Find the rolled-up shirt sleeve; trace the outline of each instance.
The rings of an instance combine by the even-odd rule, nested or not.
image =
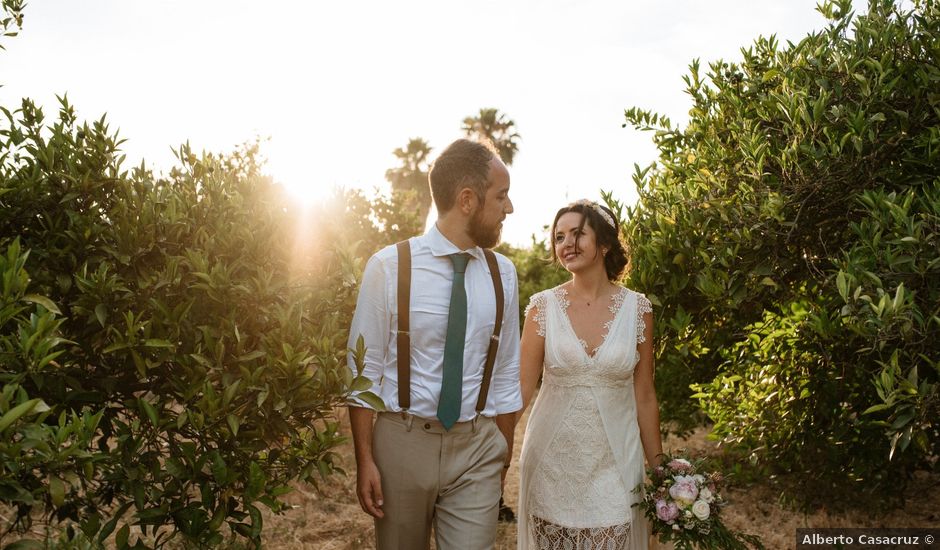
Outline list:
[[[522,407],[522,400],[520,388],[520,372],[519,368],[520,346],[519,304],[517,276],[514,266],[510,266],[505,304],[504,322],[501,329],[499,347],[492,377],[491,390],[492,402],[495,408],[495,414],[506,414],[519,411]]]
[[[362,336],[366,351],[364,361],[363,373],[372,383],[372,387],[368,390],[378,395],[378,387],[383,373],[388,346],[388,339],[390,318],[386,288],[386,275],[383,263],[378,257],[374,256],[368,261],[364,271],[356,306],[349,333],[347,363],[353,374],[357,373],[354,351],[357,347],[358,338]],[[371,408],[371,406],[356,398],[361,391],[351,392],[351,397],[355,405]]]

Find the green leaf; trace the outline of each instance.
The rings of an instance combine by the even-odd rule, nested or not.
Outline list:
[[[54,302],[47,298],[36,294],[28,294],[30,295],[23,296],[23,300],[29,302],[38,304],[42,306],[47,310],[58,315],[61,315],[61,312]]]
[[[102,351],[103,354],[108,354],[120,350],[125,349],[130,347],[130,344],[124,343],[114,343],[104,348]]]
[[[213,451],[210,455],[212,461],[211,466],[211,471],[214,478],[219,485],[227,485],[228,481],[228,469],[224,459],[218,451]]]
[[[174,347],[172,343],[166,340],[160,339],[146,339],[143,344],[145,347],[158,348],[172,348]]]
[[[356,395],[356,399],[357,399],[367,404],[372,408],[377,411],[384,411],[385,409],[384,401],[372,392],[363,392]]]
[[[883,404],[877,404],[870,407],[865,410],[862,414],[865,415],[870,414],[891,408],[889,405],[881,403]]]
[[[107,537],[111,535],[115,528],[117,523],[133,503],[129,501],[124,504],[116,511],[114,515],[102,528],[98,535],[98,542],[103,543]]]
[[[237,393],[239,388],[241,384],[241,380],[236,380],[236,381],[228,385],[223,392],[223,396],[222,403],[224,407],[228,407],[231,403]]]
[[[915,413],[909,412],[901,415],[892,422],[891,427],[891,431],[900,430],[913,420]]]
[[[63,505],[65,498],[65,486],[62,480],[55,476],[51,476],[49,480],[49,493],[53,504],[57,507],[59,507]]]
[[[252,498],[256,497],[262,493],[266,481],[266,477],[261,467],[253,460],[250,465],[247,489],[247,495]]]
[[[350,387],[350,391],[364,391],[369,390],[373,386],[373,382],[368,377],[364,376],[357,376]]]
[[[263,519],[260,510],[256,507],[250,504],[247,506],[251,520],[251,537],[256,538],[260,536],[263,528]]]
[[[246,362],[254,360],[265,356],[267,354],[263,351],[259,350],[255,350],[251,352],[243,355],[237,358],[237,362]]]
[[[229,414],[226,416],[226,420],[229,427],[233,436],[237,436],[240,424],[240,422],[237,416],[233,414]]]
[[[37,407],[45,407],[44,410],[48,410],[48,406],[39,398],[34,398],[12,408],[0,418],[0,434],[4,431],[11,425],[23,416],[31,413],[36,412]]]
[[[130,532],[128,524],[125,523],[118,531],[115,537],[115,543],[118,549],[122,550],[128,547],[128,540]]]
[[[105,328],[106,324],[108,315],[106,306],[103,304],[98,304],[95,308],[95,314],[98,321],[101,326]]]
[[[764,83],[768,82],[779,75],[780,71],[776,69],[772,69],[765,71],[761,79]]]
[[[146,400],[142,398],[138,400],[141,407],[152,424],[155,428],[159,428],[159,417],[157,411],[153,406],[153,405]]]
[[[160,507],[153,507],[138,511],[137,516],[140,524],[153,525],[161,525],[166,517],[167,519],[167,512]]]
[[[100,515],[96,512],[87,517],[87,519],[81,522],[80,527],[83,533],[87,538],[92,539],[94,538],[100,527]]]

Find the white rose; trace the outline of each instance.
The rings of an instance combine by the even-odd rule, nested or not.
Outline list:
[[[694,474],[693,479],[699,484],[700,484],[704,483],[705,479],[702,475],[698,474]]]
[[[692,512],[698,519],[703,520],[707,519],[710,514],[710,509],[708,503],[703,500],[698,500],[693,504],[692,508]]]
[[[699,495],[700,499],[705,501],[705,502],[709,503],[713,502],[714,498],[710,490],[706,487],[700,491]]]

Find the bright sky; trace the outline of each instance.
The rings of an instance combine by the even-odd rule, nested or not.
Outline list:
[[[95,119],[105,113],[124,138],[129,167],[144,159],[158,170],[173,165],[172,148],[187,140],[198,150],[225,151],[256,136],[271,137],[265,148],[269,173],[306,196],[322,196],[332,185],[387,190],[383,172],[397,163],[391,152],[416,136],[430,141],[433,157],[460,134],[461,120],[485,107],[496,107],[513,119],[523,140],[511,173],[515,213],[506,220],[504,238],[513,244],[527,244],[566,202],[585,197],[599,200],[601,189],[612,190],[619,199],[634,202],[633,163],[645,165],[656,158],[649,134],[621,128],[625,107],[647,107],[683,124],[690,104],[681,79],[691,59],[739,61],[739,49],[760,35],[776,34],[781,41],[797,41],[826,22],[814,9],[818,0],[517,0],[319,1],[169,0],[31,0],[20,36],[3,42],[7,50],[0,53],[0,104],[11,108],[25,95],[45,106],[48,117],[56,115],[55,95],[66,93],[82,119]]]

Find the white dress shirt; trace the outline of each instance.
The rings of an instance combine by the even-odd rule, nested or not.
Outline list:
[[[464,251],[471,255],[465,274],[468,314],[464,355],[461,412],[458,421],[467,421],[474,417],[481,386],[484,364],[495,321],[495,293],[488,265],[481,248],[477,247],[462,251],[442,234],[435,225],[424,235],[410,239],[412,263],[410,325],[411,345],[411,413],[422,418],[436,418],[443,371],[442,367],[454,266],[448,255]],[[389,246],[372,256],[366,265],[349,336],[349,348],[354,349],[361,334],[366,347],[364,374],[374,383],[370,391],[380,396],[388,411],[399,411],[397,361],[397,284],[398,258],[396,246]],[[516,412],[522,407],[519,377],[519,316],[517,276],[513,264],[503,255],[495,253],[504,290],[504,318],[487,401],[482,414],[486,416]],[[347,364],[355,372],[355,364],[351,353]],[[368,407],[363,401],[356,403]]]

